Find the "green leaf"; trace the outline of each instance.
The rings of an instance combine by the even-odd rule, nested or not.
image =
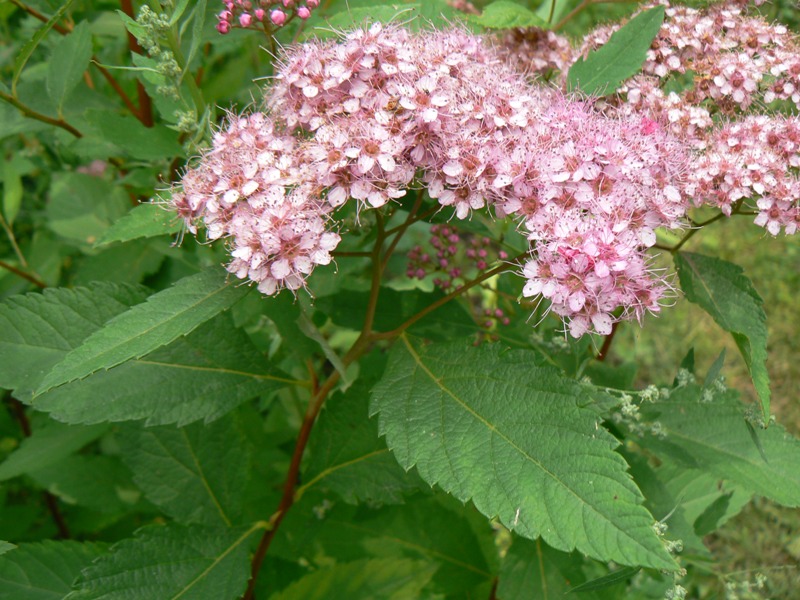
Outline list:
[[[640,567],[625,567],[616,570],[604,576],[592,580],[575,587],[571,592],[583,592],[601,590],[630,580],[634,575],[640,571]]]
[[[200,423],[181,428],[171,426],[146,428],[133,426],[122,429],[120,439],[123,460],[134,474],[134,480],[150,501],[181,524],[203,524],[229,527],[241,523],[243,491],[251,469],[251,449],[248,445],[240,423],[233,414],[208,425]]]
[[[700,515],[694,523],[694,530],[698,536],[704,536],[714,531],[719,528],[729,512],[731,497],[731,493],[721,495]]]
[[[169,25],[170,27],[176,24],[183,15],[188,5],[188,0],[178,0],[178,1],[169,20]]]
[[[53,388],[87,376],[97,371],[114,367],[132,358],[138,358],[187,334],[217,314],[229,308],[249,291],[248,287],[242,285],[237,281],[228,281],[228,274],[220,268],[210,268],[198,274],[182,279],[171,287],[149,297],[147,301],[114,318],[92,335],[80,346],[71,352],[47,375],[36,393],[40,395]]]
[[[157,236],[173,234],[182,230],[182,221],[178,219],[175,213],[154,202],[146,202],[137,206],[124,216],[112,224],[95,243],[95,247],[104,246],[116,242],[123,242],[141,238],[148,238]]]
[[[552,549],[540,540],[532,541],[522,538],[514,537],[511,547],[503,560],[498,579],[497,597],[506,600],[526,600],[533,598],[540,600],[549,600],[560,599],[586,581],[586,576],[583,571],[583,567],[586,563],[585,559],[577,553],[565,553]],[[595,599],[599,597],[594,594],[588,594],[581,599]]]
[[[417,489],[421,483],[414,473],[407,473],[399,466],[378,434],[377,421],[368,419],[369,389],[374,382],[361,378],[347,393],[331,398],[313,431],[309,445],[311,459],[304,474],[302,491],[319,483],[340,495],[346,502],[357,504],[362,501],[368,501],[392,504],[403,502],[404,494]]]
[[[250,574],[249,551],[256,538],[253,534],[264,528],[265,523],[258,523],[248,528],[223,529],[197,526],[187,528],[175,525],[145,527],[137,531],[134,538],[124,540],[112,547],[111,553],[103,556],[82,572],[73,592],[66,596],[64,600],[89,600],[113,598],[117,600],[138,600],[146,598],[193,600],[233,600],[239,598],[245,590]]]
[[[117,9],[116,12],[125,26],[126,30],[134,36],[140,43],[149,33],[145,28],[134,19],[130,17],[121,10]]]
[[[192,19],[192,34],[191,41],[185,64],[190,67],[192,61],[203,41],[203,33],[205,22],[207,0],[198,0],[195,5],[190,18]],[[187,67],[181,74],[181,79],[190,71]]]
[[[132,482],[130,473],[118,458],[99,455],[79,455],[63,457],[55,455],[55,462],[43,468],[30,472],[29,476],[37,485],[46,490],[67,504],[81,506],[102,513],[119,514],[128,511],[141,498],[141,493]]]
[[[84,379],[56,388],[36,398],[36,409],[50,413],[56,419],[70,423],[91,423],[125,421],[144,419],[147,425],[186,424],[199,420],[211,421],[225,414],[243,402],[259,395],[265,396],[294,381],[269,365],[244,332],[234,327],[228,315],[220,315],[188,335],[140,359],[133,359],[107,371],[100,371]]]
[[[377,556],[395,556],[426,560],[430,563],[438,563],[439,567],[433,578],[432,586],[451,597],[486,597],[494,574],[487,562],[481,543],[487,544],[493,550],[494,535],[491,527],[471,505],[465,506],[442,494],[438,497],[413,496],[404,506],[385,507],[379,511],[372,511],[375,517],[357,518],[338,523],[340,531],[364,536],[358,540],[358,546]],[[477,517],[483,527],[474,530],[468,516]],[[485,588],[487,593],[479,594],[481,588]]]
[[[75,27],[71,33],[61,39],[54,47],[48,66],[46,88],[51,99],[56,105],[60,114],[65,100],[70,93],[81,80],[92,56],[92,35],[87,21],[82,21]]]
[[[102,137],[112,142],[126,154],[136,159],[149,161],[183,156],[184,152],[182,147],[178,141],[179,133],[160,124],[149,128],[133,117],[119,115],[109,111],[91,109],[85,113],[87,121],[97,128]]]
[[[49,422],[45,427],[37,428],[30,437],[25,438],[18,449],[11,453],[7,459],[0,465],[0,481],[2,481],[46,467],[61,460],[66,456],[76,451],[99,437],[108,430],[108,426],[104,425],[86,426],[68,426],[53,422]]]
[[[574,549],[601,560],[673,570],[677,567],[652,529],[653,519],[641,504],[642,496],[626,472],[626,462],[613,450],[619,442],[601,427],[593,410],[580,408],[590,402],[583,388],[554,369],[542,365],[538,354],[528,351],[503,351],[498,345],[469,347],[462,343],[416,347],[404,335],[393,351],[385,375],[373,392],[372,412],[380,415],[379,428],[398,461],[406,469],[416,466],[423,479],[464,501],[472,499],[479,511],[531,540],[541,536],[550,545],[565,552]]]
[[[326,358],[341,376],[342,385],[345,389],[350,386],[352,382],[347,373],[346,368],[342,360],[332,348],[325,337],[322,333],[307,316],[305,313],[301,313],[298,319],[297,324],[301,332],[310,339],[316,342],[322,350]]]
[[[11,95],[17,98],[17,84],[23,70],[28,61],[35,50],[55,24],[64,16],[71,5],[73,0],[68,0],[63,3],[55,14],[47,20],[43,26],[37,30],[33,37],[24,44],[16,58],[14,64],[11,86]]]
[[[497,0],[484,8],[480,15],[469,15],[469,21],[490,29],[504,29],[537,27],[545,29],[549,27],[547,22],[525,7],[510,0]]]
[[[584,93],[593,96],[613,93],[624,81],[638,72],[646,59],[646,55],[664,20],[665,10],[664,6],[658,6],[639,14],[614,33],[606,44],[589,54],[586,59],[580,59],[573,64],[568,73],[568,89],[573,90],[578,89]]]
[[[306,41],[310,39],[326,39],[338,37],[340,31],[347,31],[357,27],[363,27],[365,23],[387,23],[406,21],[409,17],[417,15],[421,4],[417,2],[398,2],[394,3],[364,7],[348,8],[336,14],[325,20],[326,26],[315,28],[305,32],[301,37],[301,41]]]
[[[135,284],[156,273],[164,261],[165,257],[166,246],[150,240],[135,240],[130,242],[116,245],[84,258],[78,262],[73,281],[74,285],[86,285],[94,281],[103,281]],[[120,265],[125,265],[125,269],[121,269]]]
[[[15,167],[13,160],[6,160],[3,164],[3,202],[2,211],[6,221],[10,225],[13,223],[20,210],[23,196],[23,188],[21,175]]]
[[[587,394],[576,382],[564,378],[554,368],[543,366],[538,354],[528,351],[505,352],[496,345],[472,348],[462,344],[446,344],[417,349],[404,336],[394,351],[386,374],[373,392],[372,412],[380,414],[379,428],[403,468],[416,466],[422,478],[464,501],[471,499],[484,515],[497,518],[508,528],[530,539],[542,536],[549,545],[566,552],[575,548],[601,560],[614,560],[620,563],[672,569],[676,568],[652,529],[653,519],[641,505],[642,496],[625,471],[626,463],[613,449],[619,443],[601,427],[593,410],[581,408],[591,403]]]
[[[662,461],[660,467],[655,467],[640,453],[622,450],[621,452],[630,466],[631,474],[645,497],[645,505],[654,517],[668,525],[665,538],[669,540],[681,540],[685,549],[694,555],[711,558],[702,541],[695,533],[692,524],[694,517],[687,514],[686,502],[698,502],[698,498],[693,494],[694,490],[672,485],[673,482],[668,479],[670,471],[663,466],[667,464],[674,464],[667,457],[659,456]],[[706,475],[697,470],[695,474]]]
[[[95,283],[86,288],[50,288],[43,292],[11,297],[0,305],[0,387],[13,390],[18,399],[26,403],[46,373],[91,334],[101,327],[104,323],[145,299],[144,288],[104,283]]]
[[[8,542],[0,540],[0,555],[2,555],[16,548],[17,548],[17,546]]]
[[[38,543],[24,544],[0,557],[0,600],[60,600],[72,590],[72,583],[82,570],[103,553],[104,545],[95,543],[81,543],[73,541],[45,541]]]
[[[374,559],[351,562],[316,571],[294,583],[282,591],[271,596],[269,600],[327,600],[331,598],[346,598],[350,600],[403,600],[409,598],[417,598],[436,570],[436,565],[427,562],[404,559]]]
[[[675,262],[682,289],[688,300],[700,306],[725,330],[731,333],[745,361],[759,397],[765,422],[770,419],[770,388],[769,375],[766,368],[767,352],[767,332],[766,317],[763,307],[763,301],[740,267],[723,260],[694,253],[682,252],[675,255]]]
[[[697,523],[706,521],[712,506],[717,505],[723,497],[727,498],[725,514],[718,518],[716,524],[719,528],[740,512],[752,500],[752,493],[735,483],[721,479],[713,474],[699,469],[691,469],[666,457],[660,457],[662,465],[655,471],[658,478],[663,482],[668,494],[674,498],[685,518],[695,531],[699,528]],[[667,521],[673,531],[673,516]]]
[[[796,468],[800,461],[800,441],[791,437],[777,424],[768,429],[756,428],[752,430],[760,445],[754,443],[744,415],[743,407],[734,391],[717,394],[712,401],[703,401],[702,388],[692,384],[673,391],[668,399],[644,405],[640,408],[643,418],[649,421],[658,420],[666,434],[663,439],[647,435],[639,443],[657,453],[664,453],[685,465],[733,482],[745,489],[772,499],[786,506],[800,506],[800,471]]]
[[[464,18],[465,14],[455,9],[445,0],[428,0],[420,3],[420,17],[423,21],[422,26],[428,28],[443,29],[449,27],[460,18]]]
[[[66,173],[55,176],[50,192],[50,196],[46,211],[49,228],[63,238],[91,246],[114,222],[126,213],[130,205],[124,190],[100,178],[80,173]]]
[[[726,349],[723,349],[718,357],[713,363],[706,376],[704,382],[704,387],[708,387],[714,384],[718,378],[723,368],[726,354]]]

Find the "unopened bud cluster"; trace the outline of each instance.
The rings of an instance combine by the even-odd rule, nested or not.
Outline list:
[[[254,29],[270,29],[284,26],[295,17],[305,20],[311,16],[313,10],[319,6],[319,0],[223,0],[224,8],[217,16],[218,22],[216,28],[219,33],[227,35],[233,28]]]
[[[180,79],[182,71],[173,53],[164,43],[164,37],[170,28],[169,15],[152,11],[148,6],[144,4],[137,15],[137,22],[141,27],[141,33],[138,38],[139,43],[146,51],[149,57],[155,61],[155,71],[163,77],[163,82],[157,88],[157,94],[175,100],[180,99]]]
[[[406,273],[409,278],[422,279],[432,274],[436,276],[432,283],[446,292],[473,278],[498,260],[507,260],[508,254],[497,248],[490,238],[484,236],[466,235],[456,227],[444,225],[433,225],[430,230],[430,236],[427,247],[416,245],[408,253],[409,260]]]

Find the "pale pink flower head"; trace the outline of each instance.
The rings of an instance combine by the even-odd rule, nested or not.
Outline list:
[[[271,295],[285,288],[295,290],[305,286],[305,280],[317,265],[327,265],[332,261],[331,253],[341,238],[332,230],[329,214],[333,208],[317,196],[305,163],[300,160],[300,145],[295,138],[277,133],[273,122],[263,112],[241,117],[232,116],[227,125],[215,133],[212,149],[201,158],[199,164],[185,173],[181,190],[173,193],[172,204],[192,232],[197,232],[196,223],[203,222],[208,239],[226,238],[233,258],[226,268],[237,277],[255,282],[262,293]]]

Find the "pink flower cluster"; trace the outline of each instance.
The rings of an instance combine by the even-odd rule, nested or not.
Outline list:
[[[250,28],[263,29],[271,26],[280,27],[286,24],[295,16],[304,20],[310,17],[313,9],[319,7],[319,0],[247,0],[222,0],[225,7],[217,16],[218,22],[216,28],[219,33],[226,34],[236,27],[245,29]]]
[[[560,83],[564,84],[569,67],[577,59],[577,53],[570,43],[569,39],[552,31],[533,27],[534,28],[518,28],[507,31],[498,41],[497,50],[506,63],[523,73],[539,76],[548,80],[555,78]]]
[[[691,174],[687,188],[697,205],[707,204],[718,207],[729,216],[736,204],[747,199],[754,199],[758,213],[754,222],[775,236],[783,229],[787,235],[795,234],[800,224],[800,179],[797,174],[800,163],[800,117],[789,117],[750,116],[740,121],[728,124],[713,133],[706,153],[700,156]]]
[[[782,24],[769,24],[759,16],[746,16],[743,11],[744,2],[732,1],[713,4],[703,10],[682,6],[670,6],[667,0],[658,3],[667,6],[665,20],[648,53],[637,88],[648,91],[657,89],[665,78],[690,72],[694,74],[694,86],[681,95],[688,105],[698,107],[706,101],[718,110],[729,114],[747,109],[755,102],[771,103],[776,100],[789,100],[800,109],[800,47],[795,36]],[[606,42],[619,25],[600,27],[587,36],[579,51],[582,56]],[[638,105],[651,103],[648,94],[634,99]],[[661,101],[657,94],[651,102],[657,104]],[[641,84],[648,77],[654,81],[649,84]]]
[[[645,252],[655,241],[655,227],[678,227],[688,205],[682,185],[689,156],[683,146],[655,121],[637,115],[601,114],[591,103],[571,100],[555,90],[532,86],[521,74],[503,63],[479,37],[459,30],[412,35],[402,28],[376,26],[348,33],[340,42],[315,42],[291,48],[281,60],[276,79],[265,100],[267,112],[235,119],[215,137],[213,149],[184,177],[183,191],[175,193],[173,203],[188,223],[204,220],[210,238],[230,237],[233,260],[228,270],[256,282],[264,293],[300,288],[315,265],[327,264],[340,237],[332,231],[331,213],[351,198],[362,208],[378,208],[404,195],[412,181],[422,181],[441,206],[453,206],[455,217],[465,219],[475,210],[491,206],[497,216],[521,218],[533,244],[532,257],[525,268],[525,296],[539,295],[550,300],[553,311],[568,321],[570,334],[608,333],[614,320],[641,317],[646,310],[655,311],[669,285],[649,268]],[[450,285],[455,277],[449,262],[453,254],[443,240],[438,259]],[[482,262],[481,248],[474,248],[476,264]]]
[[[688,205],[684,187],[690,157],[681,144],[654,121],[640,116],[610,118],[593,110],[589,103],[561,102],[553,105],[534,126],[527,129],[519,162],[538,177],[529,179],[525,195],[517,200],[536,251],[535,258],[527,263],[523,273],[528,281],[522,293],[527,297],[540,295],[551,300],[551,309],[568,321],[570,333],[577,338],[589,331],[608,335],[614,322],[626,318],[641,319],[646,311],[659,312],[659,301],[670,291],[669,284],[651,269],[645,251],[656,242],[655,229],[659,227],[680,227]]]
[[[182,190],[173,192],[172,204],[192,232],[196,233],[196,222],[202,219],[210,240],[229,236],[232,260],[227,269],[241,279],[247,278],[257,283],[260,292],[271,295],[285,288],[295,290],[301,287],[315,266],[329,264],[332,259],[330,252],[339,244],[340,236],[329,230],[332,207],[321,199],[301,155],[301,148],[296,138],[277,132],[273,123],[262,113],[254,113],[248,116],[230,119],[228,127],[214,135],[213,148],[196,167],[187,171],[182,179]]]

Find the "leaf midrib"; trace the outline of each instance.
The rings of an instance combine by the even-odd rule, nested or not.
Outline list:
[[[586,501],[574,490],[532,456],[526,452],[500,431],[490,422],[471,408],[455,394],[443,385],[441,378],[437,378],[423,363],[419,355],[410,343],[404,334],[401,339],[419,368],[425,372],[433,383],[465,410],[486,426],[489,431],[495,433],[504,441],[521,455],[534,464],[544,473],[548,475],[576,498],[582,506],[586,507],[628,539],[644,550],[649,555],[654,555],[653,550],[644,546],[627,532]]]
[[[164,320],[160,320],[148,328],[141,331],[136,335],[119,339],[117,343],[98,353],[93,353],[85,357],[81,357],[79,361],[70,367],[67,372],[81,371],[78,367],[90,361],[100,360],[104,357],[114,353],[120,348],[138,341],[150,334],[155,330],[162,328],[178,320],[188,312],[208,301],[216,295],[228,290],[232,284],[227,283],[221,287],[213,290],[179,312]],[[145,310],[151,302],[147,301],[143,304],[137,305],[116,317],[104,327],[91,335],[79,346],[68,353],[63,362],[68,362],[71,354],[76,353],[83,345],[97,341],[92,339],[96,337],[102,341],[104,336],[107,336],[107,329],[121,321],[137,309]],[[39,395],[53,388],[73,381],[82,377],[69,374],[65,380],[63,375],[59,378],[52,378],[58,383],[46,382],[36,395]],[[88,376],[104,367],[100,367],[83,376]],[[133,356],[138,358],[147,352]],[[110,368],[120,363],[105,367]]]

